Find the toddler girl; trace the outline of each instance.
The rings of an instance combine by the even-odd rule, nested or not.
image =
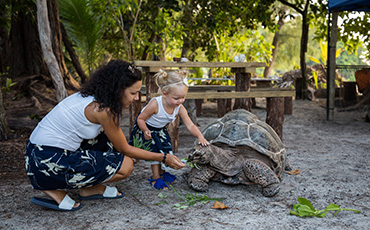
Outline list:
[[[151,99],[138,116],[130,136],[130,144],[133,144],[133,139],[147,143],[145,146],[153,152],[168,153],[173,154],[170,136],[167,129],[167,125],[175,120],[178,114],[186,127],[192,135],[198,138],[198,143],[204,146],[210,145],[209,144],[195,124],[191,121],[185,108],[182,104],[185,100],[186,95],[188,91],[187,72],[179,70],[167,72],[160,70],[154,77],[156,78],[156,82],[162,95]],[[171,183],[175,181],[176,177],[162,169],[161,164],[155,161],[151,162],[152,176],[149,180],[152,186],[157,189],[167,189],[168,187],[166,183]]]

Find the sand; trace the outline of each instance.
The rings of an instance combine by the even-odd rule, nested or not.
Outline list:
[[[81,209],[75,212],[60,212],[47,209],[31,204],[30,199],[34,196],[44,196],[41,192],[33,190],[21,167],[18,172],[7,173],[1,170],[0,191],[0,229],[369,229],[370,223],[369,213],[370,199],[370,124],[364,121],[365,110],[346,112],[335,111],[334,121],[326,121],[325,101],[308,101],[296,100],[294,104],[293,115],[285,116],[283,135],[283,140],[291,167],[295,170],[300,170],[300,174],[292,175],[284,173],[281,183],[281,190],[276,196],[269,198],[262,195],[260,186],[254,185],[249,186],[243,185],[230,186],[211,181],[208,193],[197,193],[188,187],[186,175],[190,166],[178,171],[170,170],[179,178],[173,187],[180,195],[201,196],[206,195],[210,198],[225,198],[222,202],[228,209],[212,209],[214,201],[203,204],[197,203],[185,209],[175,209],[175,205],[181,203],[182,199],[171,189],[164,191],[159,191],[152,188],[147,180],[151,176],[150,169],[142,160],[136,164],[133,174],[126,180],[115,184],[119,190],[125,193],[125,197],[117,200],[103,200],[83,201]],[[291,215],[289,211],[297,201],[297,197],[304,197],[311,201],[315,209],[323,209],[332,202],[344,208],[358,209],[362,213],[355,213],[351,211],[343,211],[333,217],[331,212],[324,218],[303,218]],[[184,127],[180,127],[179,158],[186,157],[192,147],[194,139]],[[199,129],[204,128],[208,122],[217,119],[215,103],[206,103],[203,107],[203,116],[198,117]],[[253,111],[261,120],[265,120],[264,100],[260,100]],[[71,198],[77,198],[77,191],[71,191]],[[128,136],[128,127],[124,125],[124,130]]]

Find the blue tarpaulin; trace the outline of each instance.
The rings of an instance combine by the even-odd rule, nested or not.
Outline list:
[[[344,11],[370,11],[370,0],[329,0],[329,11],[335,11],[333,10]]]

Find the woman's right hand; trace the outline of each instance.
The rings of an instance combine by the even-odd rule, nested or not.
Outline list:
[[[177,170],[182,168],[186,166],[184,163],[179,160],[176,156],[171,154],[168,154],[166,155],[165,164],[168,166],[172,168]]]
[[[151,133],[152,132],[148,130],[144,132],[144,136],[145,140],[150,140],[152,138]]]

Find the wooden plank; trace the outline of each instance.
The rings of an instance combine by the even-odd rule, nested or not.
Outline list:
[[[242,91],[236,92],[203,92],[189,92],[186,97],[186,99],[217,99],[238,98],[251,98],[272,97],[291,97],[295,96],[295,90],[289,89],[285,90],[281,89],[276,90],[272,89],[267,89],[269,90],[258,90],[246,92]],[[161,94],[159,93],[154,93],[150,95],[152,96],[151,97],[159,96]]]
[[[133,65],[140,67],[172,67],[196,67],[201,68],[199,67],[219,68],[250,68],[265,67],[267,63],[261,62],[179,62],[157,61],[145,61],[135,60]]]
[[[231,70],[229,70],[233,73],[256,73],[256,67],[244,67],[242,68],[231,68]]]
[[[223,85],[196,85],[192,86],[189,86],[189,88],[188,92],[191,93],[189,92],[210,91],[216,91],[220,90],[235,91],[235,86]],[[263,91],[270,90],[275,91],[279,89],[280,90],[287,90],[289,89],[270,88],[263,88],[259,87],[251,86],[251,91],[265,90]],[[140,90],[141,93],[145,95],[146,93],[146,87],[144,84]]]

